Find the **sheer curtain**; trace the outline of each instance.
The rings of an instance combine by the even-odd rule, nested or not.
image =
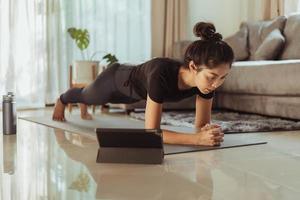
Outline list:
[[[2,95],[9,91],[13,91],[16,95],[19,107],[40,107],[44,105],[45,100],[44,96],[45,80],[45,72],[47,65],[44,58],[46,56],[44,16],[40,14],[40,1],[24,0],[0,0],[0,28],[1,32],[0,39],[0,94]]]
[[[98,60],[107,52],[112,53],[116,55],[120,62],[127,62],[136,63],[144,61],[150,58],[151,45],[150,18],[150,0],[89,0],[91,1],[77,0],[70,1],[66,0],[0,0],[0,95],[4,94],[8,91],[15,91],[17,99],[18,108],[40,107],[45,105],[45,103],[53,103],[60,93],[68,88],[68,67],[74,60],[82,60],[80,52],[67,34],[68,27],[87,28],[90,33],[90,45],[86,53],[90,55],[97,51],[103,53],[99,53],[93,58]]]
[[[90,36],[90,44],[87,50],[85,50],[85,54],[88,59],[96,52],[97,52],[93,59],[100,60],[106,52],[112,53],[116,55],[120,62],[125,62],[136,63],[144,61],[150,58],[151,44],[150,19],[150,0],[93,0],[89,1],[81,0],[75,0],[71,1],[63,0],[59,2],[53,0],[53,3],[48,5],[48,19],[47,23],[48,31],[48,50],[49,60],[47,94],[47,103],[51,103],[57,98],[59,94],[68,88],[68,66],[75,60],[83,60],[81,53],[74,43],[67,34],[68,27],[84,28],[88,29]]]

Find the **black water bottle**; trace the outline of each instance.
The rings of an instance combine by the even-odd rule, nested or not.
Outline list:
[[[8,94],[7,95],[3,95],[2,107],[3,111],[3,134],[8,135],[12,134],[16,134],[16,110],[15,105],[14,96],[12,92],[8,92]]]

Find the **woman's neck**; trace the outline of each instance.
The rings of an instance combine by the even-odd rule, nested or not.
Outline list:
[[[192,74],[189,69],[188,69],[183,66],[182,65],[179,69],[178,76],[178,88],[181,90],[189,89],[196,86],[194,83],[194,76],[193,78]]]

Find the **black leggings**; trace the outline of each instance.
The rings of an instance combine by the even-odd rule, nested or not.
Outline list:
[[[117,83],[115,80],[115,76],[116,72],[121,64],[115,63],[102,72],[96,79],[96,80],[86,87],[84,88],[72,88],[68,90],[60,96],[60,99],[63,104],[74,103],[81,103],[89,105],[103,105],[107,103],[133,103],[139,101],[138,99],[135,99],[121,92],[118,88],[122,87],[123,87],[123,83],[129,76],[130,70],[122,71],[127,72],[122,74],[121,79],[120,77]],[[125,87],[124,90],[128,90]]]

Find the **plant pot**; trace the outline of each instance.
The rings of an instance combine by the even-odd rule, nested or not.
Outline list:
[[[95,79],[98,73],[98,71],[99,61],[74,61],[71,70],[72,82],[75,83],[89,84],[91,82]]]

